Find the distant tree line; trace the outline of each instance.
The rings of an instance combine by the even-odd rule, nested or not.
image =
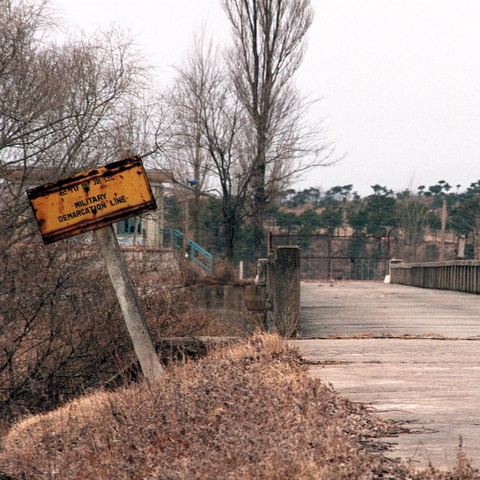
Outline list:
[[[465,236],[466,249],[461,258],[470,259],[480,259],[480,180],[472,184],[463,192],[458,184],[454,191],[446,181],[441,180],[436,184],[428,187],[420,186],[416,192],[409,190],[397,192],[377,184],[372,186],[373,193],[362,198],[353,188],[353,184],[334,187],[326,191],[320,188],[311,187],[304,190],[286,189],[266,211],[264,225],[266,230],[284,234],[283,241],[299,245],[306,251],[312,252],[314,235],[346,235],[351,237],[349,251],[352,258],[360,255],[367,237],[386,237],[387,233],[392,246],[391,254],[409,261],[438,261],[442,224],[442,208],[445,203],[446,215],[445,231],[449,234],[449,248],[446,255],[450,259],[457,258],[458,254],[455,243],[460,236]],[[222,256],[225,251],[224,238],[221,232],[222,224],[217,221],[221,208],[221,199],[212,197],[202,202],[197,240],[217,255]],[[253,258],[253,227],[247,220],[239,227],[236,252],[233,258],[234,262]],[[181,227],[182,213],[180,202],[173,196],[167,200],[167,221]]]

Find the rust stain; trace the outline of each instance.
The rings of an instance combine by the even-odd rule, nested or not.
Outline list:
[[[89,171],[80,173],[69,178],[43,185],[27,191],[28,196],[43,238],[45,243],[49,243],[114,223],[157,208],[143,165],[139,157],[132,157]]]

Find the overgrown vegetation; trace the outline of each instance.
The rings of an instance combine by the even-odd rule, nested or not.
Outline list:
[[[132,344],[104,265],[95,245],[69,240],[46,247],[38,241],[19,243],[4,250],[0,260],[0,274],[3,282],[0,288],[0,404],[1,420],[8,423],[19,415],[48,410],[90,389],[107,386],[110,379],[134,363]],[[217,320],[198,308],[184,286],[186,274],[157,254],[149,254],[143,251],[127,252],[131,273],[137,287],[154,344],[165,338],[198,335],[216,335],[228,332]]]
[[[422,473],[411,472],[406,465],[389,460],[379,453],[383,447],[379,438],[398,432],[399,426],[371,415],[363,406],[347,401],[318,379],[311,378],[296,348],[290,347],[277,336],[256,335],[245,341],[214,349],[205,359],[172,366],[163,381],[152,389],[143,382],[111,393],[99,392],[80,398],[53,412],[28,418],[13,426],[2,442],[0,470],[14,478],[42,479],[51,478],[77,479],[94,478],[100,479],[204,479],[208,478],[265,479],[460,479],[480,478],[461,454],[456,470],[449,474],[437,472],[433,467]]]
[[[179,177],[200,179],[194,190],[182,186],[184,195],[169,199],[170,224],[187,222],[181,210],[190,210],[196,239],[212,251],[235,261],[253,259],[255,250],[260,251],[263,227],[296,233],[333,232],[348,225],[354,232],[349,254],[356,255],[365,250],[364,235],[383,236],[388,225],[401,239],[405,232],[395,209],[410,193],[399,196],[376,184],[373,195],[361,200],[350,185],[335,188],[323,195],[314,188],[299,194],[292,190],[275,206],[274,201],[295,173],[328,159],[329,150],[315,130],[303,124],[303,113],[310,104],[289,80],[302,60],[302,40],[311,20],[310,1],[283,3],[302,8],[271,15],[275,3],[263,2],[264,47],[268,45],[271,19],[283,19],[274,39],[282,39],[294,27],[293,43],[285,42],[288,70],[265,71],[282,79],[275,87],[270,79],[262,88],[278,101],[248,105],[249,90],[256,85],[245,85],[248,59],[232,54],[231,71],[217,71],[206,79],[218,84],[191,98],[181,116],[171,100],[152,92],[148,69],[129,38],[114,30],[88,38],[72,35],[63,45],[51,41],[57,23],[46,1],[0,0],[0,321],[0,433],[4,434],[0,456],[0,470],[14,478],[333,478],[477,478],[462,455],[457,470],[449,477],[434,471],[418,475],[374,452],[379,438],[399,427],[379,420],[362,407],[346,401],[322,383],[309,377],[297,352],[274,337],[258,335],[243,343],[214,351],[199,362],[170,363],[167,377],[153,390],[144,383],[128,384],[136,374],[134,353],[117,302],[95,245],[85,236],[45,247],[31,228],[33,220],[24,189],[134,154],[147,158],[148,165],[165,165],[165,155],[178,160]],[[163,345],[166,337],[232,334],[223,323],[198,309],[185,286],[204,281],[232,282],[236,274],[230,264],[219,265],[215,278],[207,278],[194,268],[177,270],[157,254],[133,249],[126,253],[154,343]],[[430,230],[438,229],[438,210],[445,197],[456,233],[466,234],[475,253],[479,225],[474,214],[480,189],[478,181],[462,196],[453,197],[448,184],[443,183],[421,190],[403,214],[411,228],[424,227],[427,213]],[[251,1],[223,1],[232,23],[240,25],[233,6],[250,7]],[[222,196],[204,196],[204,190],[221,186]],[[406,237],[410,245],[424,238],[413,230]],[[203,67],[216,67],[219,56],[214,56]],[[305,154],[320,154],[310,165]],[[201,54],[190,67],[202,67]],[[184,79],[198,79],[186,68]],[[248,46],[248,35],[239,43]],[[217,168],[217,177],[206,174]]]

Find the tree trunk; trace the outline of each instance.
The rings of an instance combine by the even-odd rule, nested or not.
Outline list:
[[[238,219],[236,214],[232,211],[228,212],[224,212],[223,217],[224,232],[225,252],[225,258],[229,263],[233,263],[234,260],[236,239],[238,231]]]
[[[256,171],[254,177],[254,216],[253,220],[254,232],[254,251],[256,259],[262,258],[266,258],[267,254],[265,233],[264,228],[264,216],[268,201],[266,193],[266,169],[265,146],[266,142],[265,138],[265,132],[260,131],[258,135],[259,137],[263,137],[259,142],[260,144],[256,162]],[[262,130],[261,122],[257,126],[257,130]]]

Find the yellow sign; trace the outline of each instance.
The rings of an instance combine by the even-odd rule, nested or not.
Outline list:
[[[44,241],[47,244],[65,238],[109,225],[115,222],[138,215],[147,211],[155,210],[157,207],[140,157],[133,157],[75,175],[69,178],[34,188],[27,191],[28,196]]]

